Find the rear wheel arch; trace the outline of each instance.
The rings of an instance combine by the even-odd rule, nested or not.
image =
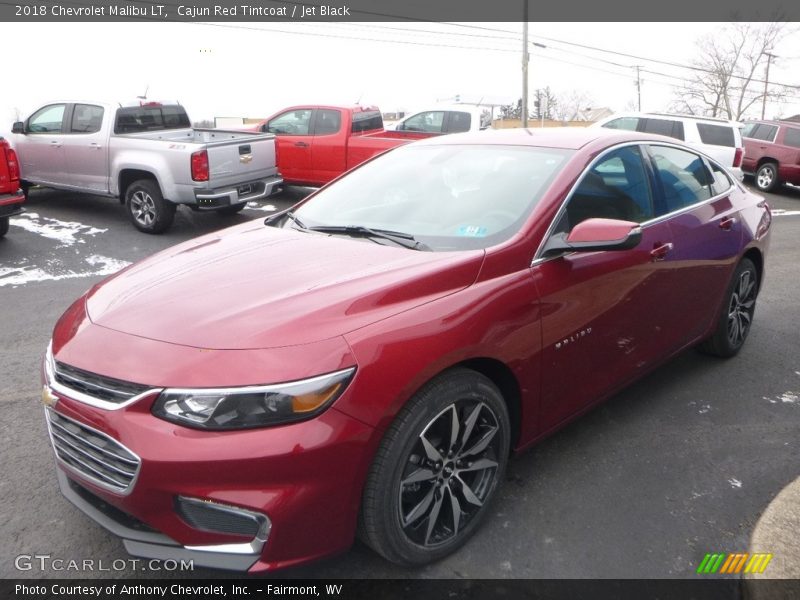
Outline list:
[[[756,248],[751,248],[744,254],[743,258],[747,258],[754,264],[758,278],[758,290],[760,290],[763,284],[764,270],[764,263],[763,256],[760,250]]]
[[[120,204],[125,204],[126,195],[128,187],[133,183],[140,180],[149,179],[153,181],[160,189],[161,187],[156,176],[151,172],[139,169],[124,169],[120,171],[118,178],[118,192]]]

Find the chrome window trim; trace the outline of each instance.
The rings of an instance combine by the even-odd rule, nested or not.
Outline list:
[[[55,377],[55,362],[52,351],[52,341],[48,344],[44,364],[46,385],[55,393],[91,406],[105,410],[113,411],[121,409],[137,402],[143,398],[161,392],[164,388],[151,388],[120,403],[111,402],[94,397],[68,387],[57,381]]]
[[[138,480],[142,464],[141,457],[119,441],[109,435],[81,422],[66,416],[49,407],[45,407],[45,418],[51,443],[57,463],[66,470],[83,480],[88,481],[101,488],[121,496],[127,496],[132,492]],[[54,441],[53,426],[50,416],[49,411],[56,413],[59,418],[72,422],[79,427],[90,431],[100,437],[110,440],[123,449],[136,459],[137,463],[135,472],[130,482],[126,487],[121,489],[91,475],[79,470],[61,459]],[[82,464],[82,460],[74,459]]]
[[[663,141],[640,140],[632,142],[625,142],[608,148],[598,155],[582,172],[570,189],[549,226],[538,247],[530,264],[532,267],[557,257],[545,257],[540,255],[547,241],[551,236],[556,225],[563,214],[566,206],[587,173],[608,154],[621,148],[632,146],[665,146],[694,153],[709,162],[721,167],[728,174],[728,170],[699,150]],[[643,228],[695,209],[707,203],[713,202],[730,193],[732,189],[737,188],[729,174],[731,186],[726,190],[707,199],[640,223],[640,227]],[[575,253],[571,252],[558,257],[570,255]],[[642,156],[649,161],[649,157]]]

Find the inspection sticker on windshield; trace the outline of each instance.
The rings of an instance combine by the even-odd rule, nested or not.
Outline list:
[[[475,226],[461,226],[458,230],[458,236],[475,237],[483,237],[487,235],[487,230],[485,227]]]

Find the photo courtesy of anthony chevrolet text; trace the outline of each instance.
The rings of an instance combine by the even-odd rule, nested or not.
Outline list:
[[[7,57],[0,92],[0,309],[0,600],[168,599],[495,600],[800,600],[800,104],[800,4],[780,0],[670,3],[506,0],[12,0],[0,2],[0,35]]]

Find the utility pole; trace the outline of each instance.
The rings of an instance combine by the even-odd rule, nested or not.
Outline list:
[[[528,43],[528,0],[523,0],[523,20],[522,77],[523,77],[522,84],[521,119],[523,128],[528,127],[528,64],[529,60]]]
[[[641,112],[641,86],[640,71],[641,65],[635,65],[634,67],[636,70],[636,81],[638,104],[638,111]]]
[[[764,120],[765,116],[766,101],[768,92],[769,74],[770,64],[772,59],[777,57],[769,52],[765,52],[767,59],[764,92],[762,100],[762,108],[761,119]]]

